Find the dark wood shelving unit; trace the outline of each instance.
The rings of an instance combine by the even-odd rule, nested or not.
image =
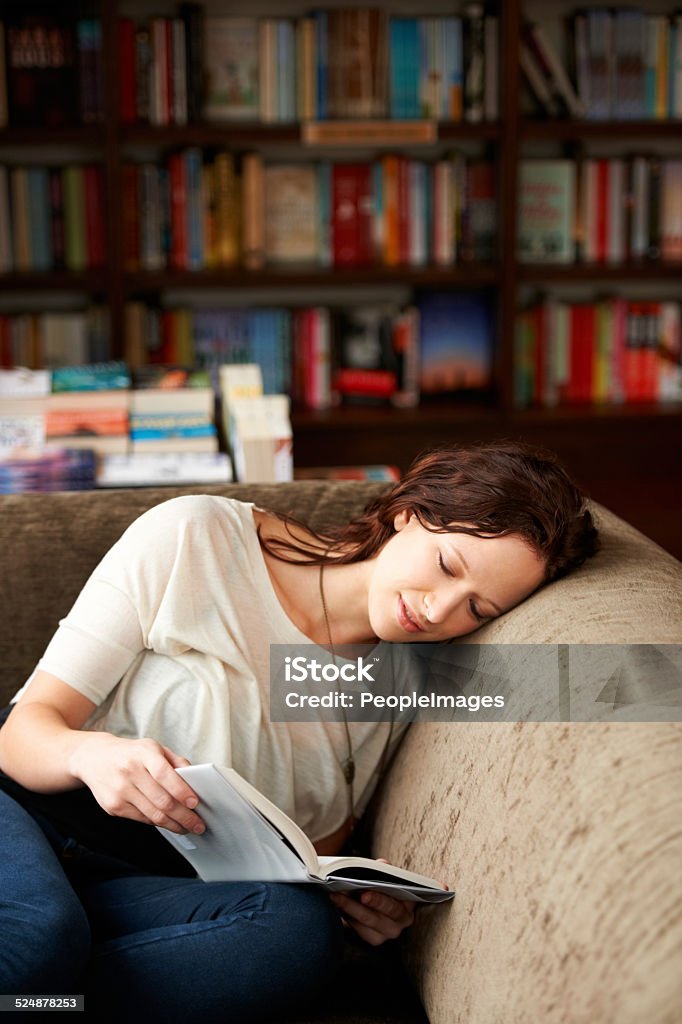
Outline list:
[[[107,201],[107,267],[103,271],[14,274],[0,278],[0,293],[87,291],[109,305],[116,356],[123,353],[125,301],[136,296],[155,298],[175,290],[221,289],[253,299],[258,289],[309,288],[312,302],[317,288],[347,287],[350,300],[359,285],[454,289],[465,287],[488,289],[497,311],[497,345],[493,401],[486,402],[425,401],[416,409],[344,407],[323,412],[293,411],[295,458],[298,465],[393,463],[404,469],[418,451],[432,444],[500,437],[521,437],[555,450],[593,495],[682,557],[682,539],[677,521],[682,500],[682,413],[680,406],[637,405],[518,410],[514,406],[514,323],[522,288],[538,284],[602,288],[620,283],[662,283],[672,298],[682,290],[682,265],[659,262],[617,265],[528,265],[516,260],[518,163],[538,142],[550,142],[558,152],[570,150],[572,143],[622,143],[624,152],[640,141],[649,150],[659,142],[668,154],[673,143],[682,139],[682,121],[592,121],[532,119],[520,113],[519,35],[524,11],[522,0],[501,0],[490,6],[500,15],[499,58],[500,115],[498,123],[437,123],[434,143],[404,143],[407,150],[447,152],[447,144],[464,143],[492,155],[496,163],[498,251],[494,265],[459,263],[453,266],[332,268],[285,266],[248,270],[129,272],[124,270],[122,236],[122,165],[137,146],[159,152],[185,146],[275,149],[296,147],[301,160],[318,158],[326,150],[351,154],[401,148],[399,143],[375,139],[352,146],[305,145],[301,124],[200,123],[183,126],[124,125],[118,120],[119,63],[117,19],[124,6],[116,0],[93,0],[102,18],[105,117],[102,124],[47,129],[10,127],[0,130],[0,149],[27,147],[27,160],[35,162],[37,146],[88,149],[88,157],[103,163]],[[175,9],[173,0],[161,4],[163,14]],[[274,13],[285,13],[285,5],[272,3]]]
[[[638,263],[612,264],[519,264],[517,272],[520,281],[584,282],[627,281],[636,281],[665,280],[679,283],[682,279],[682,262],[656,261],[651,260]]]
[[[544,120],[522,119],[519,124],[519,134],[525,139],[601,139],[617,140],[630,139],[679,139],[682,135],[682,121],[673,119],[663,120],[627,120],[623,121],[575,120]]]
[[[256,271],[238,267],[231,269],[187,271],[177,270],[126,273],[123,277],[123,287],[126,294],[181,288],[229,288],[298,287],[305,286],[324,287],[375,284],[407,284],[417,287],[462,287],[494,285],[500,280],[500,268],[492,265],[462,263],[455,268],[434,266],[418,267],[373,265],[352,267],[330,268],[315,266],[270,266]]]
[[[38,271],[22,272],[0,275],[0,293],[15,292],[42,291],[50,292],[59,291],[88,291],[97,293],[101,295],[108,292],[108,286],[109,276],[106,270],[91,269],[77,272],[65,270],[55,271]]]

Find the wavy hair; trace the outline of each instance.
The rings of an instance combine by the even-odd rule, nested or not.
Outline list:
[[[416,457],[401,481],[367,505],[364,512],[345,525],[320,532],[311,531],[292,517],[280,516],[289,528],[295,525],[313,533],[316,544],[310,546],[293,539],[259,537],[262,546],[274,556],[290,562],[294,554],[307,564],[360,562],[375,555],[395,532],[394,518],[403,511],[415,515],[423,527],[434,532],[464,533],[484,538],[518,534],[545,562],[544,583],[556,580],[579,566],[600,548],[597,530],[584,496],[553,453],[521,442],[502,440],[469,445],[447,445],[427,451]]]

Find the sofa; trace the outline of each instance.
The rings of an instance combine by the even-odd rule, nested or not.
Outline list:
[[[498,1024],[596,1024],[680,1024],[682,1010],[682,726],[675,721],[639,722],[603,721],[421,723],[411,726],[370,808],[368,831],[374,854],[448,881],[458,895],[446,906],[420,909],[410,933],[377,951],[352,943],[339,983],[296,1017],[297,1024]],[[5,702],[26,678],[93,566],[141,511],[174,495],[198,490],[237,497],[292,514],[318,528],[356,514],[385,484],[298,481],[294,484],[145,489],[0,497],[0,684]],[[479,644],[672,644],[682,639],[682,576],[679,562],[606,509],[594,507],[603,542],[600,553],[573,575],[545,589],[473,636]]]

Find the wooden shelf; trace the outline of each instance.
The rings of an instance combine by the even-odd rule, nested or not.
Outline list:
[[[0,129],[0,147],[19,146],[30,146],[43,147],[53,145],[63,145],[84,146],[98,148],[103,147],[105,140],[105,127],[101,124],[86,126],[82,125],[74,126],[52,127],[8,127]]]
[[[78,291],[106,292],[108,287],[108,276],[105,269],[77,272],[64,270],[19,272],[4,275],[0,275],[0,292],[27,291],[59,291],[63,290]]]
[[[148,292],[183,288],[251,288],[309,286],[326,287],[371,284],[382,285],[401,284],[425,287],[461,287],[495,285],[501,273],[497,265],[465,263],[446,267],[370,266],[324,268],[316,266],[309,267],[273,267],[251,271],[244,268],[190,271],[176,270],[128,273],[124,275],[123,285],[125,293]]]
[[[679,418],[682,413],[682,403],[635,403],[565,406],[518,410],[506,410],[496,405],[440,399],[423,401],[419,406],[407,409],[400,409],[389,406],[356,405],[335,407],[327,410],[294,409],[291,418],[296,431],[316,431],[320,429],[342,429],[344,433],[371,428],[399,429],[409,426],[427,427],[437,425],[482,425],[503,430],[519,429],[528,426],[540,427],[544,424],[571,423],[585,427],[604,421],[632,420],[663,421]]]
[[[538,138],[545,139],[579,139],[583,138],[612,139],[620,140],[642,138],[664,138],[679,139],[682,134],[682,121],[678,120],[587,121],[579,120],[555,120],[521,119],[519,127],[521,138],[528,139]]]
[[[518,264],[517,273],[521,281],[583,282],[623,281],[644,280],[669,280],[679,283],[682,279],[682,263],[666,261],[644,261],[634,263],[612,264]]]
[[[136,144],[162,146],[226,146],[302,144],[302,132],[300,123],[286,124],[276,124],[250,123],[236,121],[199,123],[182,126],[175,125],[157,126],[141,124],[119,125],[118,130],[119,139],[122,144]],[[501,130],[499,123],[439,122],[436,129],[437,140],[489,139],[493,140],[499,137]],[[390,138],[383,141],[380,133],[370,142],[363,142],[353,145],[354,149],[370,149],[380,147],[394,147],[398,144]],[[306,150],[329,149],[329,145],[317,145],[311,144],[306,146]],[[432,143],[411,142],[410,148],[421,145],[432,146]]]

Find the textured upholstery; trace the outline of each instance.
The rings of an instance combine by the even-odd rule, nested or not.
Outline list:
[[[615,1022],[619,1024],[673,1024],[682,1020],[682,829],[682,734],[678,724],[553,723],[549,724],[424,724],[413,726],[392,765],[373,808],[375,853],[447,880],[458,892],[448,907],[422,910],[405,944],[408,967],[420,991],[431,1024],[504,1024]],[[157,490],[0,497],[0,683],[5,699],[21,684],[87,576],[106,549],[142,510],[181,491]],[[475,635],[480,643],[668,643],[682,640],[682,581],[680,563],[611,514],[596,507],[603,543],[602,552],[574,575],[546,589]],[[346,520],[385,485],[303,482],[292,485],[234,486],[201,490],[237,496],[292,514],[318,527]],[[341,995],[305,1018],[305,1024],[419,1021],[419,1009],[376,992],[354,1010],[347,983]],[[377,961],[364,972],[365,983],[392,971]]]

